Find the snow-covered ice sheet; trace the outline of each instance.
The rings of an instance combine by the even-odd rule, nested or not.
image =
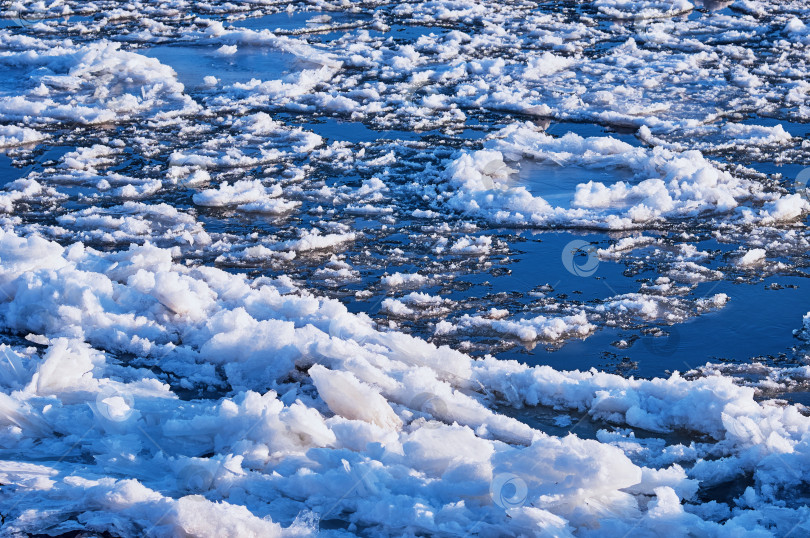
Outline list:
[[[778,505],[802,481],[809,419],[796,407],[756,401],[756,388],[738,386],[726,375],[637,380],[595,372],[564,372],[491,358],[480,361],[398,332],[380,332],[337,302],[300,294],[265,278],[253,280],[211,268],[189,268],[173,262],[171,250],[147,246],[106,254],[75,244],[67,249],[41,238],[2,233],[3,322],[36,345],[3,347],[3,444],[6,451],[24,451],[31,465],[7,459],[3,482],[15,489],[3,501],[16,517],[6,528],[6,533],[83,528],[135,534],[308,533],[317,519],[346,518],[349,531],[460,533],[474,525],[482,532],[580,532],[694,527],[710,535],[739,526],[790,527],[803,521],[802,512]],[[596,440],[549,435],[490,409],[492,404],[547,407],[605,422]],[[733,504],[701,503],[702,490],[738,481],[750,484]],[[656,434],[685,430],[693,440],[647,447],[637,441],[632,428]]]
[[[810,87],[810,11],[803,0],[523,2],[453,0],[382,2],[83,2],[3,2],[0,52],[0,535],[209,536],[797,536],[810,533],[810,297],[807,284]]]

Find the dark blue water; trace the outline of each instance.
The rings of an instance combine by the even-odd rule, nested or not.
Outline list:
[[[403,25],[393,24],[388,32],[371,31],[368,33],[372,36],[385,37],[391,37],[397,40],[401,40],[411,42],[417,41],[420,37],[433,35],[438,37],[448,33],[450,30],[440,27],[416,25]]]
[[[19,178],[19,170],[12,165],[12,159],[3,153],[0,153],[0,187],[4,186],[13,181]]]
[[[435,136],[439,137],[446,136],[442,132],[434,130],[424,131],[388,130],[376,130],[360,122],[354,122],[332,117],[321,117],[316,119],[303,122],[299,122],[292,118],[287,118],[290,122],[312,131],[330,141],[345,141],[355,143],[374,142],[382,140],[420,140],[427,136]],[[453,137],[471,140],[483,138],[487,134],[481,130],[470,128],[458,133],[453,133]]]
[[[637,363],[637,367],[626,373],[648,377],[665,375],[667,370],[687,370],[712,361],[746,362],[753,357],[775,358],[781,353],[792,355],[792,347],[803,344],[793,336],[793,331],[802,327],[802,318],[810,309],[810,279],[799,276],[774,276],[760,281],[736,283],[727,279],[699,284],[687,297],[702,298],[725,292],[730,299],[724,307],[671,326],[663,322],[640,322],[644,328],[659,327],[665,334],[656,338],[639,329],[603,328],[586,339],[568,341],[560,348],[539,345],[530,351],[518,347],[501,355],[532,364],[546,364],[563,369],[588,369],[594,366],[609,369],[621,368],[622,358]],[[513,275],[492,280],[497,290],[523,292],[548,282],[554,289],[553,295],[563,294],[584,302],[594,302],[614,295],[639,291],[639,279],[645,277],[653,279],[661,274],[651,268],[628,277],[625,273],[627,265],[602,259],[594,276],[580,277],[569,274],[560,263],[560,251],[571,239],[580,238],[593,242],[603,249],[610,243],[610,238],[603,234],[574,235],[562,233],[529,234],[541,240],[521,243],[519,247],[523,253],[514,257],[517,261],[509,265]],[[623,339],[629,341],[637,338],[628,349],[619,349],[611,344]],[[730,248],[712,240],[709,244],[697,244],[700,249]],[[769,289],[775,283],[783,289]]]
[[[532,365],[548,365],[562,370],[595,368],[640,377],[666,376],[673,370],[684,372],[710,362],[747,363],[754,359],[773,364],[800,364],[808,346],[794,336],[794,331],[802,327],[802,318],[810,309],[810,280],[803,276],[773,276],[762,279],[736,279],[734,270],[721,254],[706,264],[727,274],[723,280],[701,283],[682,297],[690,310],[695,301],[723,293],[730,297],[725,306],[689,318],[685,321],[671,324],[665,319],[648,320],[635,316],[621,326],[606,326],[603,322],[593,321],[599,328],[585,339],[573,338],[562,343],[522,342],[507,336],[514,344],[512,348],[493,352],[496,357],[515,360]],[[457,288],[434,284],[415,290],[457,301],[461,308],[446,318],[450,321],[462,314],[481,315],[483,309],[494,307],[509,309],[509,320],[539,316],[554,317],[568,313],[543,308],[536,293],[543,288],[552,288],[544,293],[560,304],[588,309],[622,294],[638,293],[642,282],[650,282],[662,275],[653,256],[650,265],[639,270],[632,261],[622,262],[601,260],[593,276],[577,276],[564,269],[560,253],[571,240],[582,239],[604,249],[619,237],[599,232],[587,233],[521,231],[515,236],[511,230],[494,230],[497,236],[510,243],[510,256],[502,266],[512,273],[497,275],[484,271],[460,275],[455,281]],[[368,313],[378,318],[382,300],[388,296],[400,297],[408,292],[384,290],[370,299],[348,304],[350,311]],[[458,334],[453,340],[481,342],[497,343],[502,337],[491,335]],[[696,243],[700,250],[731,252],[735,247],[711,240]],[[407,263],[387,268],[387,272],[425,273],[425,265]],[[408,242],[408,234],[388,235],[387,240]],[[362,290],[377,278],[370,277],[356,287]],[[486,353],[486,348],[474,348],[472,354]],[[430,324],[421,335],[432,337]]]
[[[50,166],[57,163],[66,153],[77,150],[75,146],[38,146],[36,153],[32,158],[33,162],[28,163],[24,166],[15,166],[12,159],[4,153],[0,151],[0,187],[21,178],[26,177],[31,171],[42,171],[44,166]]]

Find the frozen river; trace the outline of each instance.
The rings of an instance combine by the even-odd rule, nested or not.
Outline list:
[[[203,536],[784,536],[810,533],[810,235],[810,10],[803,0],[683,0],[330,2],[47,1],[1,3],[0,39],[0,535]]]

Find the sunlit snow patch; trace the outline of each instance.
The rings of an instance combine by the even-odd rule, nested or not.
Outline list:
[[[650,148],[636,147],[611,137],[583,137],[570,133],[556,139],[528,124],[516,124],[502,130],[480,150],[462,152],[447,168],[447,206],[496,222],[523,225],[556,225],[614,229],[631,229],[659,221],[719,215],[738,221],[769,223],[794,220],[810,208],[802,196],[767,191],[761,183],[721,170],[698,151],[679,152],[659,147]],[[513,181],[514,165],[542,167],[538,179],[533,184],[531,172],[525,175],[529,180],[523,184]],[[572,187],[576,189],[572,198],[569,193]]]

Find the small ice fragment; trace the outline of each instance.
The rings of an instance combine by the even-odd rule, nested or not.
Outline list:
[[[233,55],[237,52],[238,48],[236,45],[224,45],[215,51],[219,54],[225,56]]]
[[[572,418],[568,415],[559,415],[554,418],[554,424],[557,426],[562,428],[570,426],[572,423]]]
[[[752,249],[747,252],[738,260],[737,265],[741,267],[749,267],[761,264],[765,260],[766,254],[766,250],[759,248],[755,248],[757,249]]]

